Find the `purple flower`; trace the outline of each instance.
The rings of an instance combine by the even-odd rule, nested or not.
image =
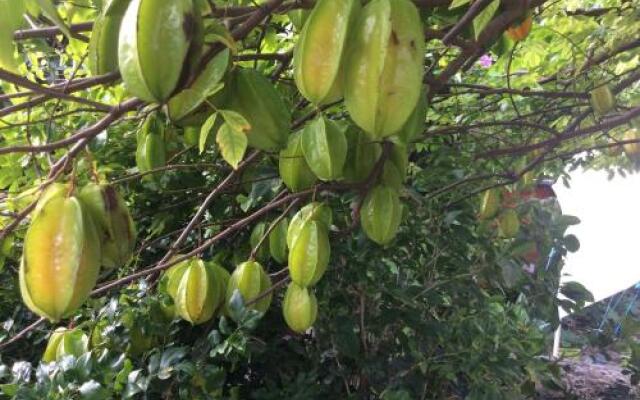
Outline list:
[[[492,66],[493,62],[492,56],[488,54],[484,54],[479,60],[480,65],[484,68],[488,68]]]

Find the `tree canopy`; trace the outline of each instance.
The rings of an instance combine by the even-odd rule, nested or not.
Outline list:
[[[570,171],[583,167],[624,175],[636,172],[640,159],[640,3],[636,0],[206,0],[0,0],[0,363],[0,390],[5,398],[288,399],[341,398],[422,399],[510,399],[534,397],[536,386],[557,384],[557,367],[540,357],[548,353],[550,334],[559,324],[557,307],[574,310],[593,298],[576,281],[558,286],[565,255],[580,248],[578,238],[565,232],[579,217],[563,215],[548,182],[570,183]]]

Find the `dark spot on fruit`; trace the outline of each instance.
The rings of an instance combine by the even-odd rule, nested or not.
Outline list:
[[[415,40],[411,40],[410,42],[410,46],[413,50],[414,48],[415,50],[416,46]]]
[[[399,41],[400,42],[396,32],[392,30],[391,33],[391,39],[394,45],[399,45]]]
[[[193,37],[194,33],[195,25],[195,20],[193,15],[191,14],[185,14],[184,20],[182,28],[185,35],[189,40]]]
[[[117,195],[115,189],[112,187],[108,186],[104,188],[103,194],[103,198],[105,203],[105,207],[107,211],[111,211],[116,209],[117,207]]]

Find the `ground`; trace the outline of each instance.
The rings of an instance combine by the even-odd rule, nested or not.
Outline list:
[[[558,362],[562,370],[564,383],[567,391],[563,393],[557,392],[553,393],[546,391],[541,391],[539,398],[548,400],[557,399],[606,400],[624,400],[640,398],[638,388],[634,388],[630,385],[628,376],[623,373],[620,354],[613,351],[596,352],[585,350],[580,356],[561,360]]]

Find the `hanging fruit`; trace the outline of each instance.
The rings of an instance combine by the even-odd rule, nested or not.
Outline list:
[[[526,15],[522,20],[511,26],[507,29],[506,34],[512,41],[517,42],[524,40],[529,34],[532,27],[533,20],[531,15]]]
[[[101,263],[103,267],[112,268],[124,266],[131,257],[134,249],[137,236],[133,220],[123,198],[113,186],[90,183],[80,190],[78,197],[95,222],[99,233],[102,246],[102,252]]]
[[[423,63],[425,48],[424,32],[418,9],[410,0],[373,0],[364,7],[354,27],[354,34],[347,52],[345,68],[345,88],[344,92],[346,107],[355,123],[375,139],[379,139],[398,133],[407,121],[416,107],[423,88],[422,82],[424,72]]]
[[[491,218],[496,215],[500,207],[501,199],[501,192],[496,187],[491,189],[487,190],[482,194],[479,214],[478,215],[479,220],[485,220]]]
[[[500,214],[498,221],[498,225],[500,233],[503,237],[507,238],[511,238],[515,237],[518,233],[520,228],[520,222],[519,217],[517,213],[514,209],[508,209]]]
[[[347,182],[361,182],[368,178],[380,156],[381,152],[380,144],[371,140],[365,133],[355,126],[349,126],[345,132],[348,145],[348,149],[343,173],[344,177]]]
[[[250,236],[250,245],[252,250],[256,249],[266,232],[268,227],[265,222],[260,222],[254,226]],[[263,262],[268,260],[269,254],[269,247],[268,243],[265,239],[259,248],[255,252],[255,256],[258,260]]]
[[[119,35],[118,62],[122,78],[128,91],[135,96],[145,101],[163,103],[174,92],[183,74],[190,71],[190,56],[200,51],[202,31],[200,15],[192,0],[159,1],[155,0],[132,0],[123,18]],[[192,57],[197,61],[197,57]]]
[[[121,23],[130,0],[113,0],[102,11],[95,20],[89,43],[88,52],[88,63],[90,71],[94,75],[101,75],[118,71],[118,42]]]
[[[381,245],[388,244],[396,236],[401,220],[402,212],[402,208],[397,191],[394,189],[385,185],[377,185],[368,193],[363,202],[360,215],[362,227],[366,235],[375,242]]]
[[[329,263],[331,249],[328,234],[328,230],[323,222],[311,220],[304,224],[293,244],[288,258],[289,272],[292,281],[303,287],[307,287],[315,285],[323,276]]]
[[[300,333],[307,331],[315,322],[317,315],[317,300],[312,290],[300,286],[294,283],[290,283],[285,294],[282,306],[284,319],[289,327],[294,331]]]
[[[271,256],[275,261],[279,263],[283,263],[287,261],[287,244],[286,239],[289,222],[288,224],[288,218],[284,218],[278,222],[274,228],[270,233],[268,238],[269,242],[269,249]]]
[[[322,223],[327,230],[331,227],[333,219],[331,209],[326,203],[312,202],[305,206],[296,213],[290,223],[287,232],[287,245],[290,250],[293,248],[295,242],[299,236],[301,231],[306,223],[310,221],[317,221]]]
[[[88,347],[89,343],[89,338],[82,330],[78,329],[57,328],[51,335],[48,342],[44,353],[42,357],[42,362],[47,363],[59,361],[65,356],[70,356],[79,357],[83,354],[89,351]]]
[[[259,150],[270,151],[280,150],[286,146],[289,134],[291,115],[282,97],[270,81],[259,72],[253,69],[238,69],[233,76],[228,92],[229,100],[225,107],[237,112],[243,116],[249,123],[251,127],[246,133],[249,145]],[[223,98],[228,94],[220,93]]]
[[[226,293],[228,285],[230,278],[230,273],[223,267],[219,264],[213,261],[206,262],[208,268],[212,270],[215,276],[215,279],[219,282],[221,286],[221,290],[219,292],[219,297],[217,302],[219,305],[217,311],[217,315],[226,315],[225,306]]]
[[[52,321],[57,321],[73,312],[82,305],[95,285],[99,273],[101,254],[101,245],[95,223],[76,195],[71,185],[53,184],[43,194],[34,212],[33,218],[25,236],[23,254],[19,271],[20,287],[23,300],[30,310]]]
[[[406,147],[401,144],[395,144],[390,153],[389,158],[384,165],[382,175],[380,180],[382,184],[393,188],[400,191],[406,179],[406,174],[408,166],[408,152]]]
[[[404,125],[397,134],[398,141],[406,147],[410,147],[414,140],[424,133],[425,129],[425,122],[428,109],[427,90],[422,90],[417,104],[414,110]]]
[[[597,115],[601,116],[606,114],[614,109],[616,103],[615,98],[610,88],[606,83],[596,88],[591,91],[591,104],[593,109]]]
[[[299,37],[294,53],[294,79],[299,90],[305,98],[316,105],[320,105],[336,101],[342,97],[343,77],[342,68],[344,51],[346,47],[348,36],[360,6],[360,0],[319,0],[311,12]]]
[[[301,134],[295,134],[290,137],[286,148],[279,153],[279,172],[282,179],[286,186],[293,192],[299,192],[311,188],[317,182],[317,178],[309,167],[304,157],[301,142]]]
[[[323,117],[319,117],[314,121],[306,126],[301,134],[301,143],[304,156],[309,167],[318,178],[325,181],[336,180],[342,177],[343,170],[347,154],[347,141],[343,130],[334,122]]]
[[[165,133],[164,127],[162,123],[155,112],[148,115],[137,135],[136,163],[140,172],[147,172],[151,170],[165,166],[166,162],[166,156]]]
[[[250,305],[247,305],[248,302],[252,301],[269,289],[272,285],[269,275],[264,270],[260,263],[253,261],[249,261],[239,264],[231,275],[227,289],[226,298],[227,308],[234,294],[237,290],[244,302],[246,307],[264,313],[269,308],[272,298],[272,294],[270,293],[261,299]]]
[[[175,311],[180,317],[194,325],[203,323],[211,319],[221,303],[223,287],[223,282],[217,278],[217,274],[215,270],[198,258],[193,258],[184,261],[174,266],[168,271],[167,292],[172,298],[175,306]]]

